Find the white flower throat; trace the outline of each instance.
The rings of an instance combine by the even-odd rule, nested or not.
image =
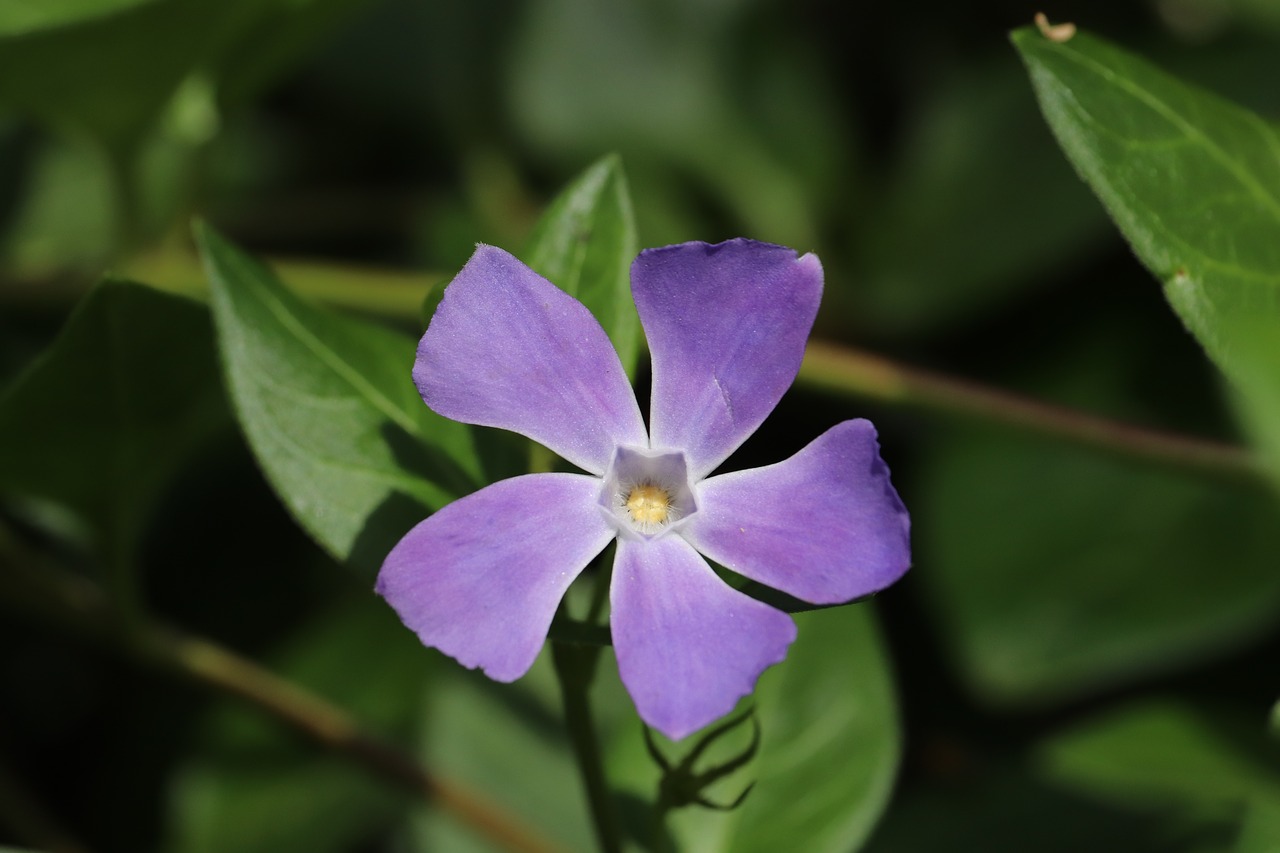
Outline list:
[[[687,476],[686,464],[682,453],[667,453],[633,448],[619,447],[615,453],[614,459],[605,478],[600,503],[621,535],[629,537],[653,538],[666,532],[695,512],[697,508]]]

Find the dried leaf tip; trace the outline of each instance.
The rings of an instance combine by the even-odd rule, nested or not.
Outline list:
[[[1038,12],[1033,21],[1044,37],[1054,42],[1063,43],[1071,39],[1076,33],[1077,29],[1074,23],[1051,24],[1044,12]]]

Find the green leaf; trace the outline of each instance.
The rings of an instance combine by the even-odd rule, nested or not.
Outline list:
[[[178,853],[272,853],[282,850],[341,853],[406,815],[410,806],[402,792],[346,760],[322,752],[257,711],[230,699],[217,704],[201,726],[196,747],[177,772],[170,808],[169,837],[163,849]],[[410,731],[419,717],[431,661],[415,638],[379,599],[362,595],[324,613],[297,632],[287,645],[271,656],[271,669],[337,703],[367,726],[402,734]]]
[[[1090,721],[1041,745],[1038,760],[1044,772],[1059,782],[1101,798],[1127,805],[1153,807],[1172,805],[1210,815],[1231,815],[1243,803],[1254,798],[1280,806],[1279,750],[1254,729],[1238,731],[1182,704],[1148,700]]]
[[[220,388],[208,310],[194,302],[135,284],[108,280],[93,289],[73,314],[55,343],[0,397],[0,491],[48,500],[72,509],[89,523],[112,558],[127,561],[150,510],[180,463],[209,433],[226,424],[226,412]]]
[[[530,672],[514,684],[496,684],[477,672],[463,670],[450,660],[443,666],[427,704],[418,752],[424,765],[475,790],[483,791],[510,812],[572,850],[592,850],[594,835],[571,746],[566,736],[549,655],[543,654]],[[432,810],[415,827],[420,849],[483,853],[492,849],[440,811]]]
[[[21,35],[44,29],[66,25],[109,15],[133,7],[155,2],[157,0],[42,0],[35,2],[28,0],[0,0],[0,36]]]
[[[856,237],[867,272],[855,288],[835,292],[835,298],[848,300],[860,323],[880,337],[903,331],[918,334],[982,316],[1022,292],[1052,283],[1054,277],[1045,273],[1073,263],[1083,265],[1110,233],[1108,220],[1065,162],[1043,124],[1024,81],[1009,74],[1005,62],[951,73],[911,117],[881,200],[870,206],[876,212],[861,223]],[[1017,156],[1010,156],[1010,140],[1017,140]]]
[[[1244,396],[1274,452],[1280,477],[1280,133],[1261,117],[1171,77],[1106,42],[1082,32],[1064,42],[1049,40],[1032,28],[1015,32],[1012,37],[1028,68],[1044,114],[1074,166],[1097,193],[1143,263],[1164,283],[1165,295],[1179,317]]]
[[[913,532],[919,554],[927,555],[931,570],[917,575],[938,614],[947,644],[970,688],[991,703],[1043,703],[1082,695],[1139,674],[1172,670],[1248,640],[1272,626],[1280,607],[1280,575],[1275,569],[1280,540],[1273,502],[1266,492],[1028,436],[955,428],[922,467],[928,480],[917,487]]]
[[[1234,853],[1276,853],[1280,848],[1280,803],[1272,801],[1257,801],[1252,803],[1246,815],[1241,832],[1234,849]]]
[[[204,226],[197,233],[210,283],[212,303],[227,384],[240,425],[269,481],[301,526],[335,557],[372,572],[401,535],[431,510],[477,488],[481,475],[468,427],[433,414],[421,400],[410,378],[415,346],[411,338],[365,321],[345,317],[306,303],[285,288],[274,275]]]
[[[194,73],[211,73],[217,85],[225,80],[233,97],[244,97],[276,75],[330,27],[358,0],[38,0],[0,0],[0,103],[28,112],[56,127],[79,136],[86,135],[122,157],[150,130],[184,80]],[[12,6],[9,30],[3,15]]]
[[[887,806],[901,755],[901,737],[893,686],[881,637],[869,605],[798,614],[799,635],[784,664],[762,676],[756,699],[766,737],[753,770],[759,778],[723,849],[750,853],[788,849],[793,839],[802,839],[806,851],[847,851],[859,848]]]
[[[531,267],[571,295],[582,301],[602,324],[618,352],[628,375],[634,375],[639,346],[639,319],[631,296],[629,270],[638,250],[634,215],[620,159],[614,154],[597,161],[558,195],[537,223],[524,258]]]
[[[185,76],[209,57],[215,46],[228,37],[238,24],[236,5],[206,0],[163,0],[138,4],[110,16],[80,20],[73,25],[34,32],[24,37],[0,40],[0,102],[35,115],[54,126],[77,135],[86,135],[116,152],[127,150],[152,125]]]
[[[880,636],[870,606],[864,605],[797,614],[799,634],[783,663],[765,672],[749,702],[754,702],[763,733],[760,751],[751,765],[715,785],[709,798],[730,802],[750,783],[756,783],[743,804],[731,812],[711,812],[693,807],[674,813],[669,822],[682,851],[751,853],[792,849],[837,853],[858,849],[887,806],[901,754],[901,737],[892,682]],[[630,786],[647,799],[652,797],[657,771],[650,765],[644,774],[633,771]],[[725,756],[739,753],[744,743],[728,743]],[[739,740],[750,738],[749,726]],[[717,763],[713,754],[706,765]]]

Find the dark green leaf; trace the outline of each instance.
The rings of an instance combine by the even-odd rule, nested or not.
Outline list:
[[[194,753],[180,770],[171,801],[170,837],[164,849],[179,853],[272,853],[286,849],[341,853],[409,812],[407,801],[399,791],[347,761],[321,752],[262,714],[227,699],[207,718]],[[408,732],[419,717],[430,661],[415,638],[379,599],[364,595],[306,625],[272,660],[271,669],[335,702],[380,731]]]
[[[1259,116],[1173,78],[1101,40],[1082,32],[1064,42],[1047,39],[1034,29],[1017,30],[1012,38],[1026,63],[1046,117],[1069,158],[1103,202],[1145,265],[1164,283],[1166,297],[1183,322],[1242,393],[1266,446],[1273,450],[1280,475],[1280,133]]]
[[[928,477],[913,508],[914,536],[931,569],[916,576],[931,596],[952,653],[973,690],[991,702],[1039,702],[1076,696],[1139,673],[1167,671],[1251,638],[1272,624],[1280,607],[1280,575],[1275,569],[1280,540],[1273,502],[1264,491],[1208,481],[1198,476],[1036,438],[954,428],[938,454],[923,465]]]
[[[127,556],[155,500],[182,459],[212,431],[226,423],[208,311],[197,303],[133,284],[108,280],[93,290],[74,313],[56,342],[0,399],[0,490],[45,499],[71,508],[91,524],[115,558]]]
[[[446,663],[428,703],[420,750],[424,765],[486,794],[511,812],[573,850],[591,850],[593,837],[585,796],[561,716],[555,681],[548,654],[541,656],[531,671],[515,684],[495,684],[477,672],[463,670],[451,661]],[[417,826],[420,849],[483,853],[491,849],[439,811],[433,811]]]
[[[163,0],[138,5],[115,14],[0,42],[0,102],[37,115],[57,127],[90,137],[116,151],[124,151],[150,127],[187,74],[209,58],[215,46],[228,37],[239,24],[237,17],[245,13],[240,4],[228,4],[207,0]]]
[[[1175,805],[1202,813],[1231,815],[1247,800],[1256,798],[1280,806],[1280,750],[1266,743],[1260,731],[1244,729],[1244,738],[1224,724],[1184,706],[1168,702],[1149,701],[1106,714],[1042,745],[1039,763],[1052,778],[1097,797],[1135,806]]]
[[[877,335],[934,330],[942,324],[969,320],[1000,305],[1019,292],[1053,283],[1053,271],[1073,262],[1083,265],[1110,230],[1105,216],[1065,162],[1043,124],[1024,82],[1009,74],[1006,63],[952,72],[912,117],[883,197],[857,233],[868,275],[846,293],[837,291],[835,297],[849,300],[856,317]]]
[[[291,293],[267,270],[203,226],[197,230],[210,282],[214,314],[228,387],[240,424],[268,479],[298,522],[335,556],[369,571],[376,568],[395,541],[432,509],[476,488],[481,474],[468,428],[433,414],[421,400],[411,380],[415,343],[407,336],[310,305]]]
[[[13,36],[101,17],[136,6],[157,1],[153,0],[41,0],[37,3],[30,0],[0,0],[0,36]]]
[[[619,157],[610,155],[595,163],[556,197],[536,225],[525,260],[535,270],[586,305],[606,329],[629,375],[633,375],[639,347],[639,321],[631,295],[629,268],[638,251],[634,213]]]
[[[0,7],[0,102],[33,114],[57,127],[90,137],[123,157],[153,125],[183,81],[193,74],[204,74],[217,90],[224,77],[236,96],[258,89],[337,20],[355,0],[58,0],[4,0],[7,5],[23,7],[25,20],[66,24],[27,32],[20,37],[5,38],[18,30],[4,30],[4,9]],[[90,14],[90,6],[112,9],[114,14]]]

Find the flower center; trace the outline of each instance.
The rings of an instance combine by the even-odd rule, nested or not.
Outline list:
[[[670,453],[637,448],[620,447],[616,450],[611,466],[604,478],[599,504],[623,538],[652,538],[662,535],[697,510],[692,489],[688,481],[685,459],[682,453]]]
[[[667,521],[671,510],[671,496],[664,488],[652,483],[641,483],[632,488],[625,502],[625,507],[630,514],[632,520],[638,524],[662,524]]]

